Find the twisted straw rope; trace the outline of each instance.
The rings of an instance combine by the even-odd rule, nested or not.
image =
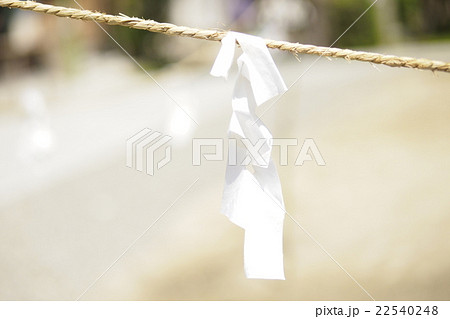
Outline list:
[[[0,7],[16,8],[54,15],[60,17],[83,20],[91,20],[112,25],[118,25],[153,32],[213,41],[220,41],[226,35],[227,31],[198,29],[166,23],[160,23],[153,20],[147,20],[121,15],[111,15],[87,10],[83,10],[58,6],[48,5],[32,1],[22,1],[0,0]],[[450,63],[425,59],[419,59],[408,57],[402,57],[359,51],[355,51],[347,49],[331,48],[265,39],[267,47],[295,53],[310,54],[329,57],[343,58],[347,60],[354,60],[386,65],[392,67],[401,67],[419,69],[423,69],[435,71],[450,72]]]

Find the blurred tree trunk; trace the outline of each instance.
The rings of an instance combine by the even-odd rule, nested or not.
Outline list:
[[[428,0],[422,2],[422,7],[424,20],[424,24],[425,32],[430,33],[444,33],[450,31],[450,0]]]
[[[402,28],[400,23],[397,9],[397,5],[396,1],[388,0],[380,0],[375,5],[376,15],[375,13],[378,38],[381,43],[391,43],[400,41],[402,38]]]
[[[330,18],[328,14],[330,4],[328,0],[311,0],[311,2],[314,7],[314,12],[313,16],[311,20],[312,26],[310,29],[311,44],[329,46],[331,39],[331,29]]]

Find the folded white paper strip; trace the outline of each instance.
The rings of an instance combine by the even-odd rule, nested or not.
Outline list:
[[[272,136],[268,129],[258,118],[255,113],[257,107],[287,90],[282,78],[264,42],[261,38],[233,32],[229,32],[222,40],[222,46],[211,71],[211,75],[227,78],[228,72],[233,62],[236,40],[244,51],[237,61],[239,71],[232,99],[232,107],[233,111],[228,132],[228,138],[249,143],[255,148],[247,147],[237,142],[236,152],[230,147],[222,205],[222,212],[235,224],[245,229],[244,259],[245,273],[248,278],[273,279],[284,279],[283,254],[283,226],[285,211],[280,182],[275,166],[271,158],[272,144]],[[254,173],[247,169],[247,165],[252,165]],[[248,150],[258,150],[257,154]]]

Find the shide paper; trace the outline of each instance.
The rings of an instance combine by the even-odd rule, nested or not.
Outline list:
[[[272,146],[272,135],[255,113],[257,107],[287,90],[282,78],[264,42],[261,38],[233,32],[229,32],[222,40],[222,45],[211,71],[211,75],[227,78],[228,72],[233,62],[236,42],[238,42],[243,52],[237,60],[238,74],[232,100],[232,114],[227,137],[257,145],[258,151],[257,156],[251,156],[249,148],[236,142],[236,148],[230,148],[224,191],[221,210],[231,221],[245,230],[244,257],[245,273],[248,278],[273,279],[284,279],[283,254],[283,226],[285,211],[280,182],[276,168],[271,158]],[[246,165],[251,165],[253,172],[249,171]]]

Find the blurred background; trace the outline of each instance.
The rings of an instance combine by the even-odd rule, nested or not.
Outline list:
[[[205,162],[200,166],[191,166],[192,137],[226,138],[235,70],[229,82],[208,76],[220,43],[173,37],[119,27],[103,26],[107,32],[149,72],[147,76],[96,23],[63,19],[38,13],[0,8],[0,300],[74,300],[169,206],[167,213],[82,297],[87,300],[365,300],[369,298],[290,218],[285,221],[284,245],[286,281],[246,280],[243,270],[243,231],[219,213],[226,162]],[[324,168],[310,162],[294,167],[296,151],[289,153],[290,165],[278,167],[287,210],[377,300],[450,300],[450,125],[450,75],[323,58],[298,79],[318,57],[292,54],[270,50],[288,86],[298,81],[273,107],[263,106],[263,119],[276,138],[313,138],[327,164]],[[77,0],[84,8],[194,27],[241,31],[273,39],[330,46],[369,5],[370,0],[139,0]],[[334,46],[392,54],[450,61],[450,0],[379,0]],[[172,161],[153,176],[126,167],[126,140],[145,127],[171,135]],[[45,3],[77,7],[74,1],[45,1]],[[198,177],[199,181],[180,198],[174,202]],[[272,156],[278,164],[277,149]],[[199,124],[187,116],[179,105]]]

